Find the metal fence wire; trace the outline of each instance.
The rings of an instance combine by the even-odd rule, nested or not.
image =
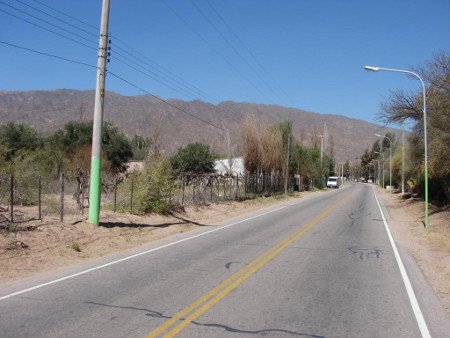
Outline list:
[[[31,220],[41,220],[47,216],[57,217],[62,223],[66,215],[78,215],[82,218],[86,216],[89,205],[89,177],[71,176],[62,174],[58,177],[45,177],[34,174],[18,176],[0,176],[0,224],[23,222]],[[233,175],[204,174],[200,175],[183,175],[171,178],[166,187],[158,192],[159,200],[171,206],[206,205],[212,203],[219,203],[247,199],[262,195],[270,195],[284,193],[284,179],[279,175],[270,174],[266,175],[260,174]],[[142,201],[152,198],[144,183],[131,174],[129,177],[116,177],[102,182],[101,208],[115,212],[142,213]],[[288,191],[299,190],[298,181],[294,178],[289,178],[288,183]]]

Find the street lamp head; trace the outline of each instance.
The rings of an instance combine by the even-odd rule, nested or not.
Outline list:
[[[379,71],[379,67],[365,66],[364,68],[366,71],[370,71],[375,72]]]

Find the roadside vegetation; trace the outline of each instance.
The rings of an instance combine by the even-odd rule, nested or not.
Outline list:
[[[429,193],[430,199],[440,205],[449,203],[450,193],[450,54],[443,51],[434,55],[430,61],[426,62],[424,66],[412,69],[422,77],[426,84],[427,116]],[[423,198],[424,184],[424,140],[423,105],[422,88],[416,92],[410,93],[400,90],[394,91],[388,100],[382,104],[381,111],[379,117],[385,124],[412,122],[413,125],[407,136],[407,140],[405,148],[405,180],[408,191]],[[382,152],[385,158],[385,168],[387,175],[384,182],[389,182],[389,142],[386,137],[392,139],[392,176],[393,186],[401,186],[402,145],[400,139],[388,133],[382,141],[378,140],[373,144],[372,149],[367,149],[361,158],[361,172],[365,177],[369,177],[369,171],[373,169],[373,160],[382,160]]]
[[[118,193],[127,194],[131,191],[133,195],[126,201],[114,203],[114,210],[130,210],[130,202],[134,213],[147,213],[152,212],[165,214],[173,210],[178,210],[187,200],[184,189],[193,186],[190,190],[192,202],[206,203],[223,200],[249,198],[261,195],[266,196],[293,190],[323,188],[327,177],[335,174],[335,164],[332,156],[320,152],[320,139],[318,135],[313,135],[312,147],[307,147],[294,137],[290,121],[262,126],[250,116],[245,119],[241,127],[237,151],[243,158],[246,170],[244,174],[237,175],[231,172],[221,175],[215,174],[214,161],[220,157],[212,151],[208,145],[196,142],[181,147],[170,157],[163,153],[160,146],[152,142],[152,138],[135,135],[131,138],[111,123],[104,123],[102,155],[102,184],[104,193],[116,188]],[[75,198],[79,206],[85,207],[90,170],[92,131],[92,123],[88,121],[71,121],[52,134],[39,134],[33,126],[21,123],[9,123],[0,127],[0,202],[8,206],[9,192],[9,179],[12,175],[16,183],[14,199],[14,204],[27,205],[36,205],[37,176],[41,180],[42,194],[53,194],[54,211],[58,210],[58,197],[62,175],[76,187]],[[138,171],[127,171],[127,163],[131,160],[141,160],[144,164],[143,169]],[[173,196],[182,192],[183,196],[177,199]]]

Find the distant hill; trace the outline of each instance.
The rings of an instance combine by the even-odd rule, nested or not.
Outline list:
[[[295,135],[306,145],[311,145],[314,135],[323,134],[325,124],[329,136],[325,148],[328,153],[333,146],[336,161],[341,162],[348,160],[354,163],[366,148],[370,148],[375,140],[374,133],[383,133],[391,129],[381,130],[381,126],[361,120],[335,115],[324,115],[287,107],[249,103],[222,102],[216,106],[200,101],[168,100],[173,104],[200,118],[229,131],[231,136],[231,142],[234,147],[238,140],[240,125],[247,115],[251,114],[263,125],[281,122],[288,119],[292,121]],[[214,150],[225,152],[227,143],[225,133],[202,122],[150,96],[124,96],[109,91],[106,96],[104,120],[112,122],[130,136],[136,134],[147,137],[157,137],[163,149],[170,154],[183,145],[197,141],[209,144]],[[11,121],[22,122],[34,125],[39,132],[52,132],[62,127],[65,123],[75,120],[93,120],[94,90],[84,91],[63,89],[52,91],[27,91],[23,92],[7,91],[0,91],[0,125]]]

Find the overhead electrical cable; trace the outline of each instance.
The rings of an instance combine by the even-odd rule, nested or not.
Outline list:
[[[160,77],[149,70],[133,62],[133,61],[119,53],[115,52],[117,54],[121,57],[114,56],[114,55],[110,58],[136,71],[140,74],[144,75],[150,78],[158,83],[167,87],[175,91],[184,96],[189,97],[194,97],[196,96],[189,92],[185,89],[175,84],[170,84],[160,79]],[[121,58],[124,58],[130,62],[125,61]]]
[[[161,101],[175,109],[196,119],[215,128],[223,131],[228,133],[229,132],[225,129],[220,127],[197,116],[173,104],[168,101],[161,98],[155,95],[141,87],[122,77],[108,70],[108,74],[124,82],[137,89],[138,89],[144,93],[149,95]]]
[[[84,25],[87,27],[91,28],[93,31],[97,33],[99,28],[91,24],[87,23],[83,21],[64,12],[54,8],[46,4],[41,1],[35,0],[31,0],[34,1],[36,3],[38,3],[43,6],[52,10],[67,17]]]
[[[153,60],[152,60],[137,50],[123,42],[114,35],[111,35],[114,46],[113,45],[114,51],[116,48],[129,55],[133,58],[144,64],[171,81],[175,82],[184,87],[189,88],[194,92],[200,97],[206,98],[211,101],[216,102],[216,99],[200,89],[173,73],[168,70]],[[114,44],[116,41],[123,45],[130,50],[135,52],[132,53],[121,47]],[[137,54],[141,56],[137,56]]]
[[[208,16],[204,12],[193,0],[190,0],[190,2],[197,11],[208,23],[217,33],[234,52],[253,72],[259,79],[261,81],[265,84],[271,93],[276,97],[281,100],[283,100],[272,88],[267,82],[259,73],[255,67],[250,63],[234,45]]]
[[[98,36],[99,35],[90,32],[78,26],[57,17],[47,12],[35,7],[20,0],[16,0],[16,2],[18,2],[24,5],[48,16],[67,25],[79,30],[87,34],[97,38]]]
[[[36,16],[25,11],[5,3],[2,1],[0,1],[0,4],[2,4],[11,8],[19,12],[27,15],[35,19],[43,22],[51,26],[59,29],[65,32],[73,35],[86,41],[95,44],[93,45],[97,45],[97,42],[87,38],[79,34],[73,32],[65,28],[50,22],[49,21]]]
[[[142,56],[140,57],[119,46],[114,47],[149,67],[148,68],[138,64],[119,52],[114,53],[129,61],[127,62],[114,56],[112,58],[121,63],[151,78],[161,84],[187,97],[194,98],[201,97],[207,101],[220,102],[218,100],[184,80],[175,74],[169,71],[157,63],[119,39],[114,36],[114,42],[116,40],[127,48]],[[73,27],[93,36],[97,36],[81,28],[43,10],[27,4],[19,0],[15,0],[18,2],[50,17]],[[80,44],[93,50],[96,48],[88,46],[81,42],[22,18],[6,12],[6,13],[35,26]],[[95,30],[96,27],[74,17],[36,0],[33,1],[84,25]],[[21,12],[55,27],[81,37],[80,35],[64,29],[59,26],[25,12]],[[231,111],[226,108],[213,105],[216,111],[220,110],[234,115],[236,112]],[[16,7],[6,5],[19,11]],[[91,43],[95,44],[97,43],[89,39]],[[136,67],[144,69],[139,71]],[[130,61],[134,66],[130,65]],[[146,60],[150,61],[151,63],[147,62]],[[142,57],[146,59],[145,61]]]
[[[72,38],[60,33],[43,26],[23,18],[16,15],[0,9],[0,12],[2,12],[18,19],[32,25],[57,35],[71,41],[76,43],[93,50],[97,50],[97,49],[82,42]]]
[[[209,0],[205,0],[206,2],[219,19],[221,20],[224,25],[231,33],[239,43],[243,46],[250,56],[254,61],[266,75],[276,86],[281,93],[293,104],[292,100],[289,96],[281,87],[273,76],[268,71],[263,65],[252,51],[232,28],[220,13],[212,4]]]
[[[227,63],[230,68],[232,68],[235,73],[250,85],[263,96],[267,95],[261,91],[258,86],[256,86],[252,80],[251,80],[240,71],[236,67],[232,62],[231,62],[221,53],[201,34],[191,25],[171,6],[165,1],[161,0],[162,3],[181,21],[192,31],[215,53],[220,57],[221,57],[224,62]]]
[[[7,45],[11,47],[28,51],[45,56],[54,58],[62,60],[68,62],[85,66],[97,69],[97,67],[93,65],[80,61],[63,57],[56,55],[40,51],[25,47],[14,44],[4,41],[0,40],[0,43]]]
[[[111,35],[113,42],[117,41],[129,49],[137,54],[143,56],[140,58],[135,55],[136,54],[131,53],[120,47],[115,46],[113,49],[117,48],[127,54],[139,60],[150,67],[154,70],[160,73],[178,83],[182,86],[189,89],[192,92],[196,94],[192,97],[200,97],[204,99],[213,103],[219,103],[220,101],[212,96],[193,85],[189,83],[185,80],[173,73],[149,58],[148,57],[132,47],[121,41],[114,35]],[[223,111],[228,113],[234,115],[239,112],[229,110],[224,107],[220,107],[213,105],[214,109]],[[144,61],[147,60],[153,64]],[[117,54],[117,51],[112,54]],[[152,67],[152,64],[157,65]],[[162,70],[158,70],[157,67],[161,69]],[[146,60],[142,60],[143,57]]]

